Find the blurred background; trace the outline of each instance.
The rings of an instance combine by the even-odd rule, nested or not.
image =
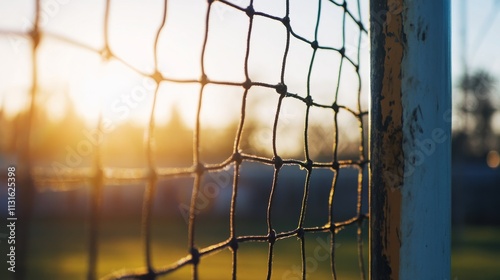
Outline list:
[[[96,144],[100,143],[102,165],[106,168],[144,168],[147,164],[144,135],[153,105],[154,80],[143,74],[155,71],[154,39],[162,18],[163,1],[110,1],[109,32],[105,33],[105,1],[70,1],[42,0],[39,28],[43,32],[37,51],[37,69],[38,81],[30,153],[34,166],[57,175],[92,167]],[[500,30],[500,0],[452,1],[452,86],[453,90],[452,135],[453,238],[452,279],[500,279],[500,216],[496,210],[500,200],[500,60],[497,53]],[[367,34],[360,30],[356,21],[368,26],[368,1],[345,1],[353,17],[343,21],[344,9],[327,1],[321,1],[321,21],[315,38],[318,2],[290,1],[290,20],[293,30],[301,37],[335,49],[345,48],[345,59],[337,51],[318,50],[313,65],[308,89],[308,74],[313,50],[309,44],[292,36],[284,77],[289,92],[304,98],[309,90],[313,100],[320,104],[346,106],[338,112],[338,128],[334,130],[334,111],[313,106],[309,114],[307,137],[310,157],[315,162],[365,159],[368,127],[365,113],[369,104],[369,43]],[[220,2],[214,2],[210,16],[204,70],[210,80],[233,82],[236,86],[209,84],[204,89],[200,115],[200,160],[214,165],[231,157],[241,115],[248,19],[245,13]],[[57,184],[37,182],[29,238],[28,279],[85,279],[91,191],[88,183]],[[14,1],[0,0],[0,165],[2,169],[19,161],[30,99],[32,42],[26,34],[33,28],[35,8],[32,0]],[[98,277],[121,269],[144,266],[140,227],[144,182],[127,183],[111,182],[104,189],[99,251]],[[193,140],[200,83],[163,81],[159,88],[154,113],[154,163],[159,168],[184,168],[193,165]],[[205,1],[179,1],[168,1],[167,23],[158,40],[158,69],[163,76],[179,80],[198,80],[202,72],[200,63],[207,5]],[[193,177],[159,180],[153,206],[153,263],[159,267],[173,263],[187,254],[187,222]],[[227,239],[234,165],[205,176],[202,183],[197,237],[199,248]],[[236,223],[239,235],[266,234],[265,216],[274,167],[245,161],[241,167]],[[286,36],[282,23],[256,16],[253,24],[248,71],[251,81],[275,85],[279,82]],[[252,86],[246,98],[246,118],[239,149],[244,153],[272,159],[273,125],[278,98],[274,89]],[[304,160],[304,137],[306,106],[299,99],[285,98],[282,104],[276,138],[277,152],[281,157]],[[274,220],[277,231],[294,229],[300,214],[306,171],[296,166],[285,166],[277,190]],[[357,216],[358,185],[362,185],[362,214],[367,212],[366,169],[343,167],[336,185],[334,216],[337,222]],[[328,197],[335,173],[327,168],[313,171],[306,221],[306,226],[322,226],[328,221]],[[339,233],[336,261],[340,279],[359,279],[356,227],[349,227]],[[266,274],[267,243],[242,244],[239,278],[260,279]],[[286,239],[276,250],[274,278],[295,279],[300,273],[300,242]],[[207,279],[224,279],[230,277],[231,261],[229,250],[205,259],[200,269]],[[254,1],[254,10],[281,17],[286,14],[285,1]],[[315,258],[308,263],[311,280],[331,277],[329,261]],[[309,237],[307,250],[311,254],[330,240],[327,234]],[[104,59],[100,49],[106,44],[121,61]],[[165,279],[189,278],[190,270],[184,268]],[[245,9],[250,1],[234,0],[229,2]],[[105,134],[96,130],[99,117],[104,122]],[[1,192],[0,203],[7,206],[7,194]],[[366,245],[362,255],[367,262]],[[338,154],[333,149],[336,137]],[[5,206],[0,214],[7,215]]]
[[[453,231],[452,248],[453,278],[458,279],[495,279],[500,276],[497,268],[500,264],[500,240],[499,233],[500,217],[494,210],[500,201],[500,93],[499,89],[500,67],[499,57],[495,50],[499,43],[500,22],[500,1],[481,1],[481,5],[473,1],[452,1],[452,78],[453,118],[452,127],[453,131],[452,146],[452,195]],[[464,271],[460,269],[468,267]]]

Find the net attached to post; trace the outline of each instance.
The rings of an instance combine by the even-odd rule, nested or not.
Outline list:
[[[305,279],[308,274],[307,268],[306,237],[321,233],[328,233],[330,242],[329,258],[332,278],[336,279],[336,234],[347,226],[357,227],[357,247],[361,278],[366,279],[363,255],[363,222],[367,217],[363,205],[364,173],[367,165],[366,150],[366,110],[362,108],[360,67],[363,38],[367,37],[367,31],[361,19],[361,8],[360,1],[316,1],[317,10],[314,19],[314,34],[311,39],[297,31],[299,11],[291,12],[291,0],[283,1],[284,14],[273,14],[260,11],[252,0],[244,5],[239,1],[199,1],[195,3],[204,7],[205,22],[199,62],[201,73],[198,78],[182,79],[171,77],[162,71],[159,57],[162,50],[159,45],[161,34],[169,30],[168,9],[171,1],[163,1],[160,23],[154,37],[154,70],[147,72],[139,69],[114,52],[109,33],[112,9],[121,9],[122,3],[108,0],[102,2],[105,7],[102,23],[103,47],[97,48],[44,30],[40,25],[44,1],[36,1],[34,25],[26,32],[0,31],[1,36],[27,37],[31,43],[31,99],[30,116],[25,126],[24,147],[26,162],[19,162],[31,169],[31,177],[38,185],[67,184],[87,184],[91,191],[91,196],[87,279],[98,279],[100,222],[104,200],[103,192],[108,184],[127,184],[131,182],[142,182],[145,186],[142,202],[142,226],[144,267],[134,267],[107,275],[104,279],[155,279],[160,276],[168,275],[186,266],[192,267],[192,278],[197,279],[204,259],[228,249],[232,256],[232,278],[236,279],[238,272],[238,257],[241,244],[251,242],[268,242],[267,279],[273,276],[273,257],[276,244],[290,238],[299,240],[301,251],[301,277]],[[104,62],[113,61],[124,65],[135,72],[154,81],[154,95],[148,123],[145,127],[145,149],[147,165],[142,168],[114,168],[103,166],[101,155],[103,148],[101,144],[96,145],[93,155],[94,160],[91,168],[76,168],[62,174],[54,174],[50,168],[38,167],[29,155],[33,117],[36,107],[37,92],[40,82],[38,53],[45,37],[63,42],[70,48],[99,53]],[[160,109],[157,105],[161,84],[166,82],[177,84],[194,84],[199,86],[192,142],[194,148],[191,167],[162,167],[155,164],[154,137],[156,125],[155,111]],[[181,177],[191,177],[193,181],[188,217],[188,241],[186,255],[171,264],[153,265],[151,224],[155,198],[159,187],[158,180]],[[208,164],[201,161],[201,115],[205,91],[211,85],[243,88],[239,117],[231,156],[221,162]],[[243,69],[245,80],[237,81],[211,78],[206,70],[207,46],[211,33],[215,31],[211,20],[217,16],[221,7],[248,22],[247,29],[239,31],[246,34]],[[197,247],[198,199],[203,179],[210,173],[229,169],[233,171],[229,218],[229,227],[226,239],[205,247]],[[262,197],[267,205],[266,216],[267,235],[240,235],[238,228],[236,206],[240,200],[240,188],[241,166],[246,162],[273,167],[273,178],[266,197]],[[255,19],[263,19],[281,26],[286,38],[281,54],[280,78],[272,83],[262,81],[251,73],[249,65],[254,57],[252,39]],[[273,91],[277,98],[277,105],[269,108],[273,113],[271,136],[272,147],[267,147],[272,156],[263,156],[247,152],[242,147],[245,124],[249,121],[249,105],[247,101],[255,88],[263,88]],[[294,229],[286,231],[277,231],[273,221],[278,183],[284,175],[282,171],[285,166],[298,166],[305,171],[299,218]],[[283,118],[283,102],[292,99],[300,103],[305,113],[303,135],[303,158],[288,158],[280,155],[278,144],[280,122]],[[328,197],[328,221],[325,225],[305,226],[306,211],[316,206],[309,202],[309,191],[316,186],[310,182],[315,170],[330,170],[333,174]],[[317,144],[310,141],[311,128],[310,111],[316,108],[330,111],[333,116],[333,145],[330,149],[332,157],[325,161],[313,160],[310,150]],[[334,221],[334,201],[339,179],[346,168],[357,169],[356,211],[353,216],[342,221]],[[314,77],[313,70],[318,60],[318,52],[332,53],[339,57],[337,65],[331,65],[331,79],[336,81],[336,87],[326,89],[335,101],[328,104],[313,100]],[[292,39],[312,49],[311,56],[302,58],[307,64],[307,86],[303,92],[291,92],[285,72],[289,71],[290,47]],[[341,112],[356,118],[357,128],[353,129],[359,136],[358,152],[355,159],[343,160],[339,158],[339,147],[345,139],[341,139],[338,116]],[[339,45],[335,47],[323,43],[318,34],[323,30],[338,34],[342,38]],[[328,10],[335,10],[341,24],[340,28],[328,25]],[[341,94],[351,95],[356,101],[356,107],[350,107],[338,101]],[[357,31],[354,46],[347,43],[348,24]],[[340,92],[343,83],[354,83],[352,92]],[[347,71],[351,71],[356,80],[345,80],[342,76]],[[95,129],[103,132],[105,124],[101,116]]]

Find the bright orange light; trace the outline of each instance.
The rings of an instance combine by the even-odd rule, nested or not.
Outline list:
[[[500,165],[500,156],[498,152],[493,150],[489,152],[487,156],[487,163],[490,168],[498,168]]]

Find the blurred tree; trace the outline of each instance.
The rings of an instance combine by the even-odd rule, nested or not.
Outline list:
[[[0,135],[3,137],[0,137],[0,157],[6,153],[7,153],[8,149],[8,137],[7,139],[9,129],[7,127],[9,124],[4,111],[4,102],[2,102],[0,106]]]
[[[496,80],[491,74],[484,70],[479,70],[471,75],[464,75],[459,80],[459,87],[463,95],[463,99],[459,107],[465,122],[464,128],[460,137],[467,137],[466,141],[462,140],[472,155],[477,156],[482,156],[497,145],[495,136],[492,129],[492,118],[496,111],[498,104],[495,104],[493,93],[494,93]]]
[[[154,143],[156,162],[161,165],[184,166],[188,166],[192,164],[193,156],[193,130],[185,125],[178,107],[172,107],[170,121],[165,125],[156,127],[154,133]]]

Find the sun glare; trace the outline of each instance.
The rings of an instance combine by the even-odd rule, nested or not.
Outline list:
[[[47,20],[41,27],[44,32],[58,36],[43,35],[37,54],[38,88],[37,103],[45,108],[50,120],[62,120],[71,111],[88,127],[96,127],[100,118],[114,127],[128,123],[144,126],[150,121],[155,91],[157,95],[154,113],[156,126],[166,126],[174,114],[178,113],[185,127],[191,130],[195,127],[199,108],[201,129],[234,128],[240,120],[244,90],[243,86],[209,83],[203,88],[201,105],[198,109],[201,83],[181,83],[163,80],[158,86],[146,73],[153,73],[155,66],[154,40],[161,20],[158,7],[151,3],[127,2],[122,9],[111,9],[108,37],[109,46],[114,56],[108,60],[86,47],[97,50],[104,48],[104,31],[99,20],[103,8],[97,3],[74,2],[60,7],[59,14]],[[186,1],[173,1],[169,4],[167,27],[160,34],[156,56],[158,71],[168,78],[194,81],[200,78],[202,66],[209,80],[238,84],[244,82],[246,74],[254,82],[277,84],[281,79],[286,33],[282,24],[257,17],[252,31],[248,66],[245,66],[248,20],[235,10],[215,5],[214,14],[209,23],[210,29],[203,61],[202,48],[205,32],[203,16],[207,6],[193,4]],[[341,57],[319,50],[312,71],[310,92],[314,102],[328,105],[336,102],[357,110],[357,94],[343,94],[357,91],[358,85],[355,69],[345,63],[339,97],[334,101],[338,75],[335,71]],[[0,85],[0,94],[8,93],[8,98],[0,99],[1,105],[14,114],[19,111],[19,104],[28,105],[31,79],[27,75],[31,66],[29,40],[25,38],[25,46],[14,51],[7,41],[0,41],[0,48],[13,53],[7,57],[7,65],[20,65],[14,72],[0,67],[0,74],[11,80],[10,84]],[[246,107],[248,119],[269,127],[260,131],[258,142],[269,148],[274,117],[277,98],[275,89],[253,85],[249,90]],[[283,78],[290,92],[304,98],[308,91],[308,72],[312,49],[302,41],[292,38]],[[287,100],[280,115],[280,151],[302,150],[305,107],[298,100]],[[326,125],[325,118],[331,118],[328,109],[311,112],[310,123]],[[314,25],[296,25],[297,32],[308,38],[314,35]],[[333,44],[341,39],[322,30],[319,37],[322,44]],[[347,55],[357,44],[357,36],[346,38]],[[81,16],[91,10],[95,10],[95,18],[87,19]],[[361,65],[361,75],[367,75],[367,65]],[[259,9],[279,7],[262,3]],[[57,36],[71,39],[75,44],[59,40]],[[346,123],[346,114],[339,114],[339,121]],[[368,88],[362,85],[362,100],[366,95]],[[362,108],[366,109],[366,102],[362,101]],[[132,19],[130,15],[141,15]]]
[[[70,83],[70,90],[77,112],[90,124],[95,124],[100,116],[110,118],[114,120],[120,119],[120,116],[125,120],[126,115],[121,115],[119,110],[113,111],[113,108],[118,108],[118,105],[112,105],[134,98],[126,97],[123,93],[130,82],[131,76],[129,72],[118,61],[103,61],[94,67],[95,71],[91,70],[74,79]],[[132,109],[137,106],[128,101],[128,105]],[[144,99],[146,92],[140,97]]]
[[[82,77],[82,80],[75,82],[76,86],[71,85],[71,95],[80,114],[88,121],[96,121],[102,112],[104,100],[103,101],[104,95],[111,93],[116,89],[116,85],[119,80],[114,77],[113,72],[106,71],[109,67],[106,62],[95,71],[96,72],[90,73],[86,77]]]

